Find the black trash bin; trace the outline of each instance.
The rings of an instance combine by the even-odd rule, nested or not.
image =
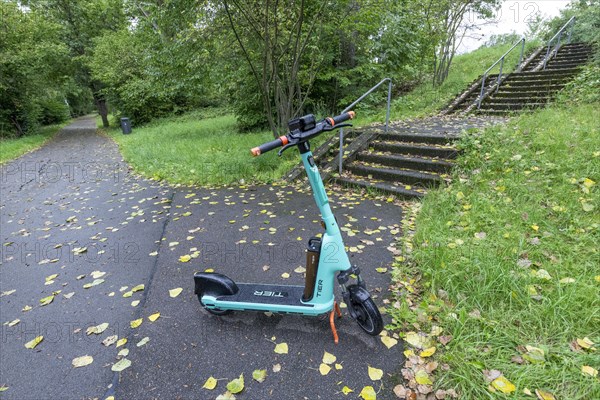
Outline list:
[[[130,134],[132,130],[131,125],[130,119],[125,117],[120,119],[121,125],[122,130],[123,134]]]

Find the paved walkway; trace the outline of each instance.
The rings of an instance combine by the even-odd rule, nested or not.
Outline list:
[[[354,398],[366,384],[380,391],[377,399],[394,398],[392,391],[402,364],[402,349],[399,344],[388,350],[379,339],[368,336],[346,315],[338,324],[340,344],[334,346],[327,320],[292,316],[268,316],[262,313],[240,313],[218,318],[202,310],[193,291],[193,272],[211,268],[240,281],[251,281],[302,284],[304,278],[293,270],[304,264],[304,248],[308,238],[321,230],[310,192],[287,186],[257,186],[216,189],[173,188],[133,176],[112,141],[95,133],[94,119],[81,119],[64,129],[45,147],[2,166],[0,205],[1,239],[0,298],[1,349],[0,356],[0,384],[9,387],[2,395],[4,399],[103,398],[113,395],[118,399],[177,398],[215,398],[226,391],[226,383],[244,373],[246,387],[238,399],[347,398],[340,392],[345,385],[354,390]],[[376,267],[389,267],[393,256],[388,248],[398,234],[402,208],[385,201],[366,199],[350,192],[338,192],[331,199],[340,225],[352,231],[345,243],[352,248],[352,261],[360,266],[379,306],[388,294],[389,273],[377,273]],[[342,369],[334,369],[325,377],[318,372],[324,350],[335,355]],[[120,373],[111,372],[111,366],[121,358],[117,353],[126,347],[132,366]],[[368,378],[368,365],[384,370],[383,380],[374,382]],[[72,359],[88,355],[93,357],[92,364],[74,369]],[[267,379],[261,384],[251,378],[254,369],[267,369]],[[214,391],[201,388],[210,375],[220,380]],[[275,343],[287,342],[289,354],[274,354]],[[109,323],[103,333],[86,335],[89,327]],[[40,335],[45,339],[34,349],[25,349],[25,344]],[[169,289],[184,288],[180,296],[170,298]],[[114,334],[129,341],[117,349]],[[132,329],[129,322],[143,317],[142,326]],[[196,253],[197,257],[183,263],[179,257]],[[153,323],[147,318],[158,311],[161,316]],[[42,306],[39,300],[51,297],[53,302]],[[145,290],[128,293],[142,283]],[[147,337],[147,344],[137,347],[139,341]]]

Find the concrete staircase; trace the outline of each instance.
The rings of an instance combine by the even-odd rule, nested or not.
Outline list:
[[[426,119],[400,122],[391,125],[387,133],[381,132],[365,146],[353,153],[347,155],[341,176],[335,176],[335,182],[341,185],[382,192],[404,198],[419,198],[424,196],[429,188],[438,186],[449,178],[447,174],[454,165],[453,160],[459,153],[453,144],[463,131],[487,125],[498,119],[474,117],[467,118],[431,117]]]
[[[457,103],[450,105],[451,113],[472,112],[490,115],[504,115],[516,112],[526,112],[538,108],[546,106],[565,85],[576,76],[581,67],[588,62],[592,54],[592,47],[583,43],[574,43],[561,46],[555,56],[548,61],[545,69],[543,69],[543,60],[546,54],[546,47],[541,48],[529,59],[523,64],[521,71],[508,74],[497,89],[495,87],[497,75],[491,75],[487,77],[484,97],[479,110],[475,104],[480,94],[481,80],[477,80],[459,99]]]

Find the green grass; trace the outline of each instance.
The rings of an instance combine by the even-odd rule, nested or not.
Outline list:
[[[62,128],[71,121],[68,121],[63,123],[54,125],[50,125],[39,128],[35,133],[18,138],[0,138],[0,164],[4,163],[40,147]]]
[[[223,112],[208,111],[203,113],[193,113],[182,116],[158,120],[143,127],[134,127],[131,135],[123,135],[118,127],[108,130],[108,134],[117,142],[126,161],[132,165],[137,172],[154,179],[183,184],[213,185],[260,182],[268,182],[279,178],[298,162],[297,151],[289,151],[279,158],[275,151],[259,157],[251,157],[249,149],[274,138],[270,132],[239,133],[234,115],[229,114],[219,115]]]
[[[454,338],[443,351],[440,361],[449,364],[449,370],[440,375],[437,386],[457,388],[465,399],[495,399],[503,396],[489,392],[482,370],[498,369],[517,387],[513,397],[522,398],[524,388],[549,390],[558,399],[600,399],[600,380],[581,374],[581,367],[585,365],[600,369],[599,351],[572,351],[569,345],[574,339],[588,337],[600,347],[600,126],[597,114],[600,103],[585,105],[559,105],[520,117],[505,127],[490,128],[481,134],[471,134],[462,140],[463,152],[451,186],[430,193],[424,200],[417,218],[411,258],[415,269],[422,275],[423,303],[416,306],[418,317],[409,317],[422,330],[428,330],[423,315],[429,315]],[[545,351],[545,362],[517,364],[510,358],[521,355],[518,346],[537,346]],[[407,280],[408,268],[405,264],[396,271],[399,280]],[[393,312],[397,322],[411,314],[405,308]],[[448,299],[442,302],[438,296],[446,293]],[[543,279],[543,270],[548,272],[550,279]]]

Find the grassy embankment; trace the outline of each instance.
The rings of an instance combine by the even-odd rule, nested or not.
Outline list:
[[[148,177],[174,183],[212,185],[237,183],[242,179],[246,182],[268,182],[279,178],[297,162],[297,155],[290,151],[280,159],[274,153],[255,158],[249,157],[249,149],[273,138],[270,132],[239,133],[234,116],[218,110],[207,110],[181,116],[158,120],[142,127],[134,127],[133,135],[122,135],[118,129],[111,129],[107,132],[118,143],[125,158],[137,171]],[[429,114],[434,112],[459,93],[485,69],[507,50],[509,46],[498,46],[491,48],[483,48],[468,54],[457,56],[447,80],[440,88],[432,89],[430,82],[425,82],[410,93],[394,101],[392,111],[392,120]],[[384,121],[385,112],[384,107],[380,107],[381,112],[371,113],[361,110],[360,105],[357,109],[358,117],[354,122],[355,126]],[[507,66],[514,64],[518,56],[518,52],[507,62]]]
[[[18,138],[0,138],[0,164],[4,163],[40,147],[62,128],[70,122],[70,121],[63,123],[54,125],[50,125],[39,128],[35,133]]]
[[[510,393],[512,398],[535,398],[546,399],[541,391],[549,392],[559,399],[600,399],[600,380],[595,375],[600,367],[600,354],[591,348],[600,344],[600,123],[597,113],[600,103],[589,104],[559,104],[516,119],[507,125],[464,137],[461,144],[464,149],[450,186],[431,192],[417,208],[416,218],[405,225],[417,231],[404,245],[406,262],[397,264],[395,274],[398,291],[412,299],[414,292],[422,292],[409,303],[398,304],[393,314],[401,331],[419,331],[438,349],[437,360],[448,365],[448,370],[440,374],[436,386],[457,389],[463,399],[503,398],[500,388]]]

